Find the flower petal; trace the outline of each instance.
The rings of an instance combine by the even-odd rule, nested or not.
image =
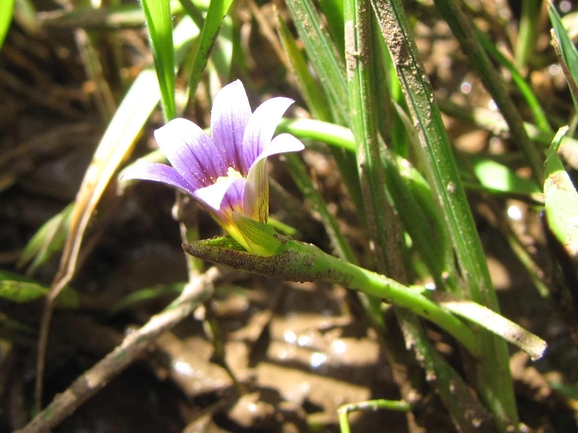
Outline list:
[[[165,183],[176,187],[190,194],[194,194],[196,188],[191,184],[173,168],[165,164],[145,162],[140,162],[126,169],[121,176],[121,180],[128,180],[135,179],[148,180]]]
[[[212,209],[218,212],[221,210],[221,204],[225,195],[227,191],[234,181],[234,179],[222,178],[216,183],[212,185],[196,190],[194,194],[194,197],[200,200],[204,204],[208,206]]]
[[[215,98],[211,115],[211,136],[220,154],[229,166],[240,172],[242,168],[241,162],[243,137],[246,125],[252,113],[251,109],[243,84],[238,79],[222,88]]]
[[[210,185],[215,182],[218,177],[226,174],[227,166],[222,156],[218,153],[214,142],[199,126],[185,119],[178,118],[171,121],[154,132],[155,137],[162,151],[176,171],[192,185],[196,189]]]
[[[244,213],[244,197],[247,181],[246,179],[234,179],[231,183],[225,194],[221,203],[221,210],[225,212],[234,211]]]
[[[252,219],[260,222],[266,224],[268,220],[269,212],[269,186],[267,170],[266,159],[264,158],[254,163],[248,173],[244,196],[244,205],[245,215]]]
[[[275,137],[270,143],[262,152],[257,158],[256,161],[266,158],[273,155],[291,152],[302,151],[305,147],[301,141],[300,141],[292,135],[287,133],[282,133]]]
[[[283,97],[276,97],[266,101],[257,108],[249,120],[246,127],[243,139],[243,167],[241,173],[245,175],[258,157],[269,144],[280,120],[287,109],[294,101],[291,99]]]

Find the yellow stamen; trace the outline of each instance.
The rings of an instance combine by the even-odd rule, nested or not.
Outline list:
[[[229,167],[227,171],[227,175],[225,176],[219,176],[217,179],[216,183],[218,183],[228,179],[242,179],[243,177],[240,172],[236,171],[233,167]]]

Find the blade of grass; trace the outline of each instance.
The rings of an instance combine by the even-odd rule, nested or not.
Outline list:
[[[521,11],[518,36],[515,49],[515,62],[517,67],[521,69],[526,67],[535,47],[539,28],[540,2],[537,0],[521,0]]]
[[[212,0],[209,5],[203,28],[202,28],[198,46],[193,63],[191,74],[188,84],[189,99],[186,107],[184,111],[187,113],[192,109],[192,103],[194,99],[196,89],[206,68],[211,52],[213,48],[223,21],[229,10],[234,0]]]
[[[565,76],[567,80],[574,104],[575,110],[578,111],[578,52],[562,23],[561,19],[552,3],[550,3],[548,10],[551,22],[554,30],[552,40],[555,49]]]
[[[539,184],[543,183],[544,176],[543,167],[543,158],[539,151],[529,139],[525,131],[522,118],[514,102],[507,93],[503,80],[493,66],[476,36],[473,25],[464,14],[460,6],[453,0],[435,0],[436,6],[447,23],[460,44],[472,67],[477,73],[496,103],[509,126],[512,138],[524,156],[526,164],[531,168],[533,177]]]
[[[345,0],[345,35],[347,78],[352,129],[356,142],[356,155],[363,200],[370,236],[374,244],[377,261],[377,268],[381,273],[406,282],[405,268],[401,260],[401,233],[397,219],[386,195],[384,167],[381,163],[377,126],[377,112],[375,100],[376,84],[372,72],[370,60],[373,54],[371,43],[371,22],[369,12],[369,4],[364,0]]]
[[[61,212],[56,215],[44,224],[35,234],[27,244],[19,259],[18,268],[20,268],[32,261],[26,272],[29,277],[39,268],[45,264],[53,255],[61,251],[67,236],[69,230],[72,211],[74,204],[71,203]]]
[[[172,23],[170,5],[169,1],[147,0],[142,0],[141,3],[146,19],[146,24],[158,79],[161,95],[161,105],[165,122],[167,122],[176,117],[174,55]]]
[[[404,401],[383,400],[372,400],[341,406],[338,410],[339,425],[341,433],[351,433],[349,418],[349,413],[359,411],[363,411],[374,412],[378,410],[409,411],[411,408],[410,404]]]
[[[348,119],[347,110],[342,110],[341,115],[330,108],[332,104],[327,104],[327,95],[331,95],[331,88],[347,97],[343,72],[339,67],[339,58],[334,56],[334,49],[328,48],[332,42],[326,39],[325,44],[316,43],[315,24],[319,14],[308,15],[307,12],[314,12],[313,4],[307,8],[300,2],[296,2],[295,9],[306,16],[312,24],[303,26],[301,37],[305,42],[307,52],[314,68],[321,68],[324,70],[318,74],[321,80],[322,90],[311,75],[304,57],[282,19],[279,16],[279,33],[290,64],[297,78],[301,92],[314,117],[320,120],[331,122],[336,120],[335,115],[340,119],[345,111],[345,119]],[[337,164],[342,177],[355,205],[358,210],[359,219],[362,225],[365,225],[365,212],[361,199],[361,188],[357,173],[356,162],[354,156],[340,149],[330,149]],[[323,76],[329,77],[334,75],[341,77],[342,83],[331,83],[331,86],[323,85]],[[317,59],[318,51],[326,48],[330,50],[325,53],[328,59],[334,60],[323,62]],[[337,107],[344,108],[347,100],[338,101]],[[315,29],[311,32],[307,32],[311,28]],[[343,121],[339,123],[348,123]]]
[[[560,129],[556,135],[548,152],[548,156],[546,162],[546,180],[544,185],[545,205],[547,220],[549,226],[556,237],[576,264],[578,264],[578,226],[575,221],[578,221],[578,194],[570,178],[558,156],[557,151],[560,145],[561,139],[568,130],[568,126]]]
[[[348,99],[347,87],[344,72],[344,64],[334,44],[329,37],[327,32],[322,23],[323,22],[312,1],[308,0],[288,0],[287,5],[292,15],[294,23],[303,42],[309,59],[320,80],[321,85],[331,102],[328,106],[335,107],[339,115],[339,119],[349,125],[349,114],[346,108]]]
[[[136,4],[127,4],[117,5],[95,9],[91,7],[79,7],[69,10],[62,10],[38,13],[37,19],[44,29],[70,29],[78,27],[88,30],[94,30],[98,31],[142,28],[145,23],[145,15],[140,5]],[[183,9],[178,2],[173,0],[170,3],[172,14],[178,15],[182,14]]]
[[[481,44],[488,53],[505,68],[510,72],[513,81],[526,101],[538,128],[542,131],[553,134],[553,132],[549,124],[547,117],[531,87],[526,81],[515,65],[506,58],[489,39],[485,33],[477,30],[476,35]]]
[[[46,299],[46,303],[42,319],[38,347],[37,376],[35,394],[36,405],[39,409],[41,405],[44,359],[54,300],[65,285],[69,283],[75,273],[78,256],[88,223],[107,185],[121,163],[126,157],[139,136],[143,126],[160,99],[159,83],[156,75],[150,67],[140,73],[117,110],[97,148],[85,175],[72,211],[70,227],[58,271],[51,285],[51,290]],[[186,50],[196,33],[190,28],[191,20],[183,19],[175,31],[175,46],[178,50],[174,59],[183,60],[182,52]]]
[[[497,298],[490,279],[483,251],[452,152],[448,137],[438,108],[434,101],[432,89],[419,57],[406,15],[399,0],[390,0],[383,2],[371,0],[383,36],[391,52],[414,125],[421,143],[416,151],[421,152],[427,177],[443,211],[457,261],[465,281],[463,296],[498,311]],[[506,431],[511,425],[518,426],[518,417],[508,360],[507,348],[504,341],[481,330],[478,339],[482,349],[481,361],[477,367],[475,385],[481,396],[492,412],[501,431]]]
[[[377,122],[378,113],[383,113],[376,99],[378,87],[374,80],[383,66],[376,63],[376,51],[372,39],[372,25],[369,2],[364,0],[345,0],[345,33],[346,59],[352,129],[356,140],[356,152],[367,219],[377,258],[377,269],[381,272],[403,282],[407,281],[406,269],[403,260],[403,244],[401,224],[398,215],[393,210],[386,195],[386,174],[380,156],[383,150],[378,139]],[[428,371],[439,379],[438,387],[449,410],[453,410],[452,418],[458,423],[468,425],[461,417],[463,412],[456,409],[453,400],[451,380],[459,376],[444,362],[437,362],[433,360],[432,350],[424,337],[425,333],[414,314],[419,314],[414,305],[404,304],[409,311],[397,308],[395,310],[401,328],[406,331],[405,336],[406,345],[410,344],[414,346],[417,354],[429,354]],[[388,166],[391,181],[388,185],[398,196],[407,191],[395,190],[391,188],[399,178],[396,165],[390,160]],[[431,237],[421,231],[416,237],[417,242]],[[442,280],[442,271],[435,268],[438,282]],[[416,220],[412,217],[410,227],[416,229]],[[440,262],[432,258],[430,262],[432,266]],[[381,97],[389,100],[389,95],[382,93]],[[387,88],[382,87],[382,92],[387,92]],[[399,181],[396,186],[402,187]]]
[[[3,44],[12,20],[14,9],[14,0],[4,0],[0,6],[0,49],[2,48]]]

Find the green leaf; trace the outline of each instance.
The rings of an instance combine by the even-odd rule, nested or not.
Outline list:
[[[292,34],[280,14],[278,13],[279,31],[280,38],[299,85],[300,92],[313,116],[317,119],[324,121],[330,121],[332,118],[325,94],[320,88],[310,71],[306,60],[298,46]]]
[[[534,181],[520,177],[512,170],[508,167],[499,163],[488,159],[472,158],[472,163],[474,171],[483,186],[490,190],[505,193],[525,195],[539,194],[541,190]]]
[[[162,97],[162,105],[165,121],[168,121],[176,117],[175,90],[174,54],[172,24],[170,5],[169,0],[142,0],[142,6],[144,11],[154,59],[154,61]]]
[[[0,49],[2,48],[4,41],[9,29],[11,23],[14,10],[14,0],[3,0],[0,4]]]
[[[123,298],[112,307],[110,311],[111,314],[115,314],[124,309],[143,302],[165,296],[177,296],[181,294],[186,284],[187,283],[175,283],[173,284],[169,284],[162,287],[145,288],[133,292]]]
[[[17,303],[27,303],[42,298],[47,295],[50,291],[48,287],[35,281],[7,271],[0,270],[0,297],[9,301]],[[76,308],[79,302],[78,295],[72,288],[66,287],[59,295],[56,300],[56,305],[65,308]]]
[[[553,4],[550,1],[548,11],[554,32],[552,41],[555,49],[559,57],[561,57],[561,65],[567,80],[573,100],[576,111],[578,111],[578,53],[563,24]]]
[[[37,269],[43,265],[55,254],[61,251],[67,236],[71,219],[73,204],[71,203],[62,211],[46,222],[35,234],[25,247],[19,259],[18,266],[20,268],[32,261],[27,271],[27,275],[32,275]]]
[[[322,19],[311,0],[288,0],[287,5],[291,12],[295,26],[304,44],[310,62],[319,78],[321,84],[330,101],[329,106],[334,108],[339,115],[340,119],[347,121],[349,115],[346,108],[348,99],[343,60],[338,54],[338,50],[322,24]]]
[[[266,257],[276,254],[281,246],[281,242],[277,238],[278,235],[274,229],[270,226],[246,217],[239,213],[233,211],[233,219],[239,231],[249,246],[249,251],[256,255]]]
[[[189,81],[189,105],[194,96],[197,87],[205,70],[212,50],[214,46],[222,24],[234,0],[211,0],[209,7],[201,33],[199,43],[193,64],[191,75]]]
[[[557,150],[564,135],[568,130],[568,126],[559,130],[554,139],[550,147],[546,161],[546,179],[544,185],[545,206],[548,224],[555,236],[574,260],[578,260],[578,194],[570,178],[557,154]]]

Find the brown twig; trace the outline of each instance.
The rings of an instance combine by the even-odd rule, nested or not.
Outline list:
[[[213,283],[220,275],[218,268],[212,267],[205,273],[193,278],[179,298],[164,311],[152,317],[143,327],[127,336],[121,344],[93,367],[76,379],[66,391],[57,395],[47,408],[38,414],[22,429],[16,433],[39,433],[49,431],[70,415],[87,400],[101,390],[105,385],[133,362],[157,336],[170,329],[194,311],[198,305],[208,298],[212,293]]]

